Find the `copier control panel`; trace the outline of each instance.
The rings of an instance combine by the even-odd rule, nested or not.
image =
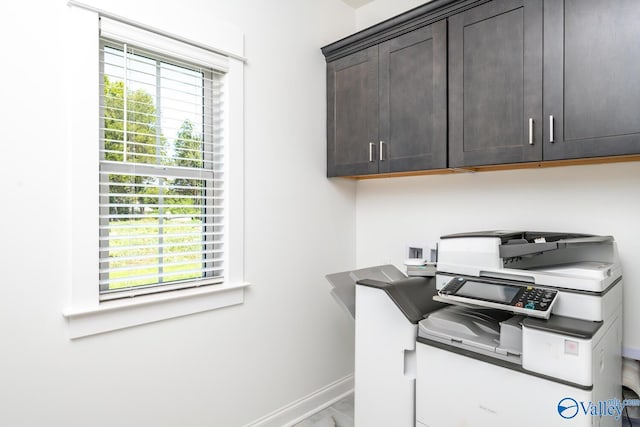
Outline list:
[[[450,280],[439,292],[440,300],[450,302],[454,304],[459,303],[503,310],[534,317],[548,319],[558,295],[557,290],[502,280],[499,282],[478,280],[480,279],[457,276]]]

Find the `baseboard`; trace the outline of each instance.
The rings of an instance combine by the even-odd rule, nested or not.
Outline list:
[[[349,375],[314,392],[246,425],[245,427],[286,427],[291,426],[303,420],[338,401],[354,391],[354,379],[353,375]]]

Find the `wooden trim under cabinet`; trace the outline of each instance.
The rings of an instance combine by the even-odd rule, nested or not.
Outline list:
[[[358,179],[370,179],[432,175],[437,175],[493,171],[543,168],[565,166],[604,164],[640,161],[640,155],[628,155],[624,156],[616,156],[563,160],[521,163],[493,165],[477,166],[419,171],[414,171],[367,175],[346,176],[341,178]]]

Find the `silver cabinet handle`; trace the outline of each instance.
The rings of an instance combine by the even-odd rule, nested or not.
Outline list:
[[[385,143],[384,141],[380,141],[379,144],[379,159],[380,161],[384,161],[385,160],[384,155],[384,150],[383,150]]]
[[[529,141],[528,141],[530,145],[533,145],[534,141],[534,129],[533,131],[534,120],[533,118],[529,118]]]
[[[369,144],[369,162],[373,162],[373,151],[375,144],[371,142]]]
[[[550,133],[550,137],[549,141],[550,143],[554,143],[554,119],[553,115],[550,115],[549,118]]]

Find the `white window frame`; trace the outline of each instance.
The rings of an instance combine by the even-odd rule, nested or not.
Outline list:
[[[196,168],[178,165],[162,166],[156,163],[141,162],[135,154],[132,162],[126,162],[126,154],[122,160],[109,160],[106,153],[107,145],[105,124],[106,92],[101,104],[105,110],[100,113],[101,142],[100,149],[102,154],[100,165],[101,187],[101,269],[100,285],[102,301],[192,287],[222,283],[224,279],[224,269],[221,260],[224,241],[225,212],[226,204],[219,209],[219,200],[212,199],[215,193],[224,200],[224,170],[216,160],[226,161],[219,151],[226,147],[224,137],[219,134],[219,129],[212,129],[214,117],[226,110],[214,108],[213,103],[226,100],[218,98],[225,95],[224,88],[228,69],[227,58],[214,54],[203,55],[201,60],[194,59],[201,49],[188,46],[179,51],[196,50],[189,55],[167,56],[167,50],[156,47],[151,51],[130,45],[133,38],[137,41],[142,37],[131,37],[132,30],[122,23],[101,17],[100,24],[101,77],[113,72],[112,81],[118,81],[120,72],[126,73],[128,56],[134,69],[137,61],[153,62],[155,88],[151,92],[156,96],[154,120],[161,121],[163,101],[162,94],[161,63],[169,64],[199,76],[200,97],[188,101],[200,103],[200,119],[192,118],[202,129],[202,143],[200,147],[203,162]],[[152,260],[145,258],[146,262],[157,263],[157,275],[151,274],[157,282],[114,289],[110,285],[134,280],[140,270],[130,271],[130,276],[117,278],[112,283],[109,270],[112,261],[118,262],[118,254],[113,254],[110,249],[112,240],[122,242],[120,238],[111,236],[112,230],[118,229],[118,225],[105,216],[114,214],[109,207],[112,202],[117,205],[123,201],[110,199],[115,186],[109,181],[112,175],[119,176],[126,175],[152,177],[161,181],[187,176],[200,180],[202,198],[193,200],[207,216],[200,217],[202,224],[198,232],[209,232],[201,236],[199,277],[175,280],[170,273],[166,276],[160,272],[166,264],[170,264],[172,256],[166,257],[156,255]],[[172,227],[165,228],[162,219],[158,217],[158,229],[152,233],[171,233]],[[169,153],[158,153],[156,149],[154,161],[167,161]],[[122,76],[125,88],[133,83],[130,76]],[[160,121],[154,132],[166,133]],[[126,192],[121,185],[116,185],[117,191]],[[125,264],[124,268],[131,269],[133,264]],[[123,64],[116,64],[120,55]],[[140,244],[134,239],[129,244]],[[108,60],[113,62],[109,71]],[[163,41],[155,37],[152,41]],[[109,48],[113,56],[109,59]],[[198,61],[188,63],[187,59]],[[196,270],[190,265],[193,274]],[[150,160],[145,154],[144,160]],[[192,227],[188,232],[196,231]],[[125,31],[118,31],[121,26]],[[158,181],[151,184],[160,185]]]
[[[64,24],[67,33],[66,56],[62,64],[66,65],[68,104],[68,183],[69,205],[68,227],[71,231],[68,301],[62,312],[69,326],[69,335],[72,339],[243,303],[244,290],[249,284],[244,281],[243,273],[244,237],[243,151],[244,147],[243,97],[244,61],[241,50],[243,35],[236,30],[225,27],[223,47],[215,49],[179,35],[171,34],[71,1]],[[225,172],[226,219],[225,228],[225,282],[219,284],[100,302],[98,281],[99,277],[99,173],[99,17],[109,20],[110,36],[125,37],[142,47],[179,57],[192,57],[206,51],[212,52],[208,60],[218,67],[224,66],[227,71],[225,127],[226,131]],[[199,49],[189,49],[195,45]]]

